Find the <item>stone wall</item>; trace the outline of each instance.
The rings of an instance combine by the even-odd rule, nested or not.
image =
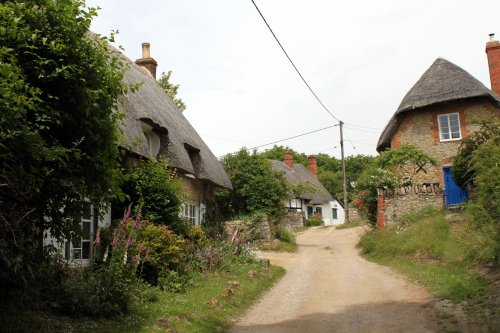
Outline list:
[[[284,222],[284,226],[289,229],[292,230],[296,228],[303,227],[305,224],[305,217],[304,212],[287,212],[285,216]]]
[[[252,221],[236,220],[234,221],[229,221],[225,222],[224,227],[224,232],[227,237],[231,239],[235,233],[237,229],[241,231],[242,230],[252,230]],[[257,222],[258,226],[259,238],[267,240],[272,239],[271,231],[268,219],[264,218]]]
[[[399,218],[406,213],[430,206],[435,207],[439,209],[443,209],[443,192],[438,184],[429,184],[431,185],[411,186],[394,189],[378,189],[378,198],[377,225],[379,229],[383,229],[386,226],[396,223]]]
[[[187,177],[181,174],[179,178],[181,184],[182,198],[186,202],[199,204],[200,203],[206,203],[214,199],[214,194],[213,185],[208,183],[204,183],[197,179]]]

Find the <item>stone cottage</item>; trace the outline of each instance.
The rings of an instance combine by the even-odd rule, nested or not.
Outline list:
[[[453,157],[456,153],[462,139],[477,130],[477,126],[472,123],[474,119],[483,116],[500,116],[500,100],[498,96],[500,92],[500,49],[498,41],[493,39],[487,43],[487,50],[493,91],[487,88],[479,81],[460,67],[442,58],[437,59],[408,92],[380,136],[377,146],[377,151],[381,152],[388,148],[395,148],[405,144],[412,144],[438,160],[437,166],[426,165],[422,166],[414,179],[414,184],[424,186],[419,192],[433,192],[437,185],[443,189],[444,201],[437,203],[441,206],[446,205],[457,205],[467,200],[466,193],[454,183],[451,171]],[[381,214],[381,207],[379,207],[379,221]],[[418,189],[410,192],[418,192]]]
[[[308,156],[308,169],[300,164],[295,164],[293,160],[293,156],[292,152],[288,151],[284,153],[284,161],[270,160],[274,169],[282,173],[286,181],[294,185],[302,183],[313,187],[315,191],[297,194],[286,202],[286,208],[289,213],[295,213],[306,218],[311,217],[316,214],[320,216],[325,225],[339,224],[344,222],[344,210],[342,206],[327,190],[317,179],[317,165],[316,156],[312,155]]]

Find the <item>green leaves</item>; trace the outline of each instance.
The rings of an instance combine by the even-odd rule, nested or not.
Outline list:
[[[177,97],[177,96],[179,85],[175,85],[171,83],[170,82],[170,77],[172,73],[172,71],[168,71],[167,75],[163,72],[158,80],[158,84],[163,88],[167,95],[171,97],[173,101],[177,106],[181,112],[185,110],[186,106],[182,99],[178,98]]]
[[[57,1],[47,0],[3,1],[0,5],[0,169],[0,264],[1,268],[0,281],[21,282],[31,274],[30,265],[39,261],[43,231],[50,228],[51,236],[63,240],[72,229],[70,221],[81,216],[81,201],[87,197],[98,211],[120,192],[121,174],[119,160],[117,121],[120,116],[114,111],[118,98],[129,89],[121,80],[127,66],[123,57],[108,47],[107,38],[90,34],[89,28],[96,11],[86,7],[84,1],[74,0]],[[8,263],[21,254],[24,259],[20,269],[14,274]],[[117,60],[109,61],[114,56]]]
[[[274,170],[268,160],[255,152],[249,153],[246,149],[242,149],[238,152],[224,156],[221,161],[233,184],[233,191],[223,191],[217,192],[217,202],[226,217],[238,215],[244,215],[262,211],[273,214],[280,212],[283,208],[283,203],[289,194],[289,188],[281,173]]]

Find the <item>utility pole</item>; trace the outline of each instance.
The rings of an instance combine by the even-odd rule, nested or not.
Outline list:
[[[345,223],[349,223],[349,211],[347,193],[347,182],[345,166],[344,150],[343,129],[343,122],[339,120],[340,134],[341,158],[342,162],[343,187],[344,204],[345,218]]]

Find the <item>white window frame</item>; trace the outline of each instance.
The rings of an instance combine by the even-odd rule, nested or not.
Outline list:
[[[441,114],[437,116],[438,125],[439,129],[439,134],[440,140],[441,142],[452,141],[460,140],[462,138],[461,133],[461,127],[459,113],[450,113],[446,114]],[[458,138],[453,138],[453,133],[457,133],[457,132],[452,132],[450,117],[452,116],[456,116],[457,122],[458,123]],[[442,119],[446,119],[447,127],[448,131],[445,133],[442,128],[441,121]],[[447,139],[443,136],[446,134],[450,137]]]
[[[88,202],[84,202],[84,206],[90,210],[89,215],[86,215],[84,211],[82,211],[82,216],[79,221],[80,227],[82,231],[82,235],[70,240],[66,240],[64,243],[64,258],[69,261],[73,262],[88,263],[92,260],[93,256],[93,242],[95,230],[94,229],[94,207]],[[88,257],[83,259],[84,249],[84,243],[88,245]],[[83,232],[84,225],[89,225],[89,230],[86,236]]]
[[[158,155],[160,148],[160,139],[158,134],[153,131],[153,127],[141,121],[141,126],[148,145],[148,153],[150,157],[154,158]]]
[[[191,203],[184,203],[182,209],[181,216],[182,216],[188,220],[191,225],[198,225],[200,224],[199,213],[199,205]]]

